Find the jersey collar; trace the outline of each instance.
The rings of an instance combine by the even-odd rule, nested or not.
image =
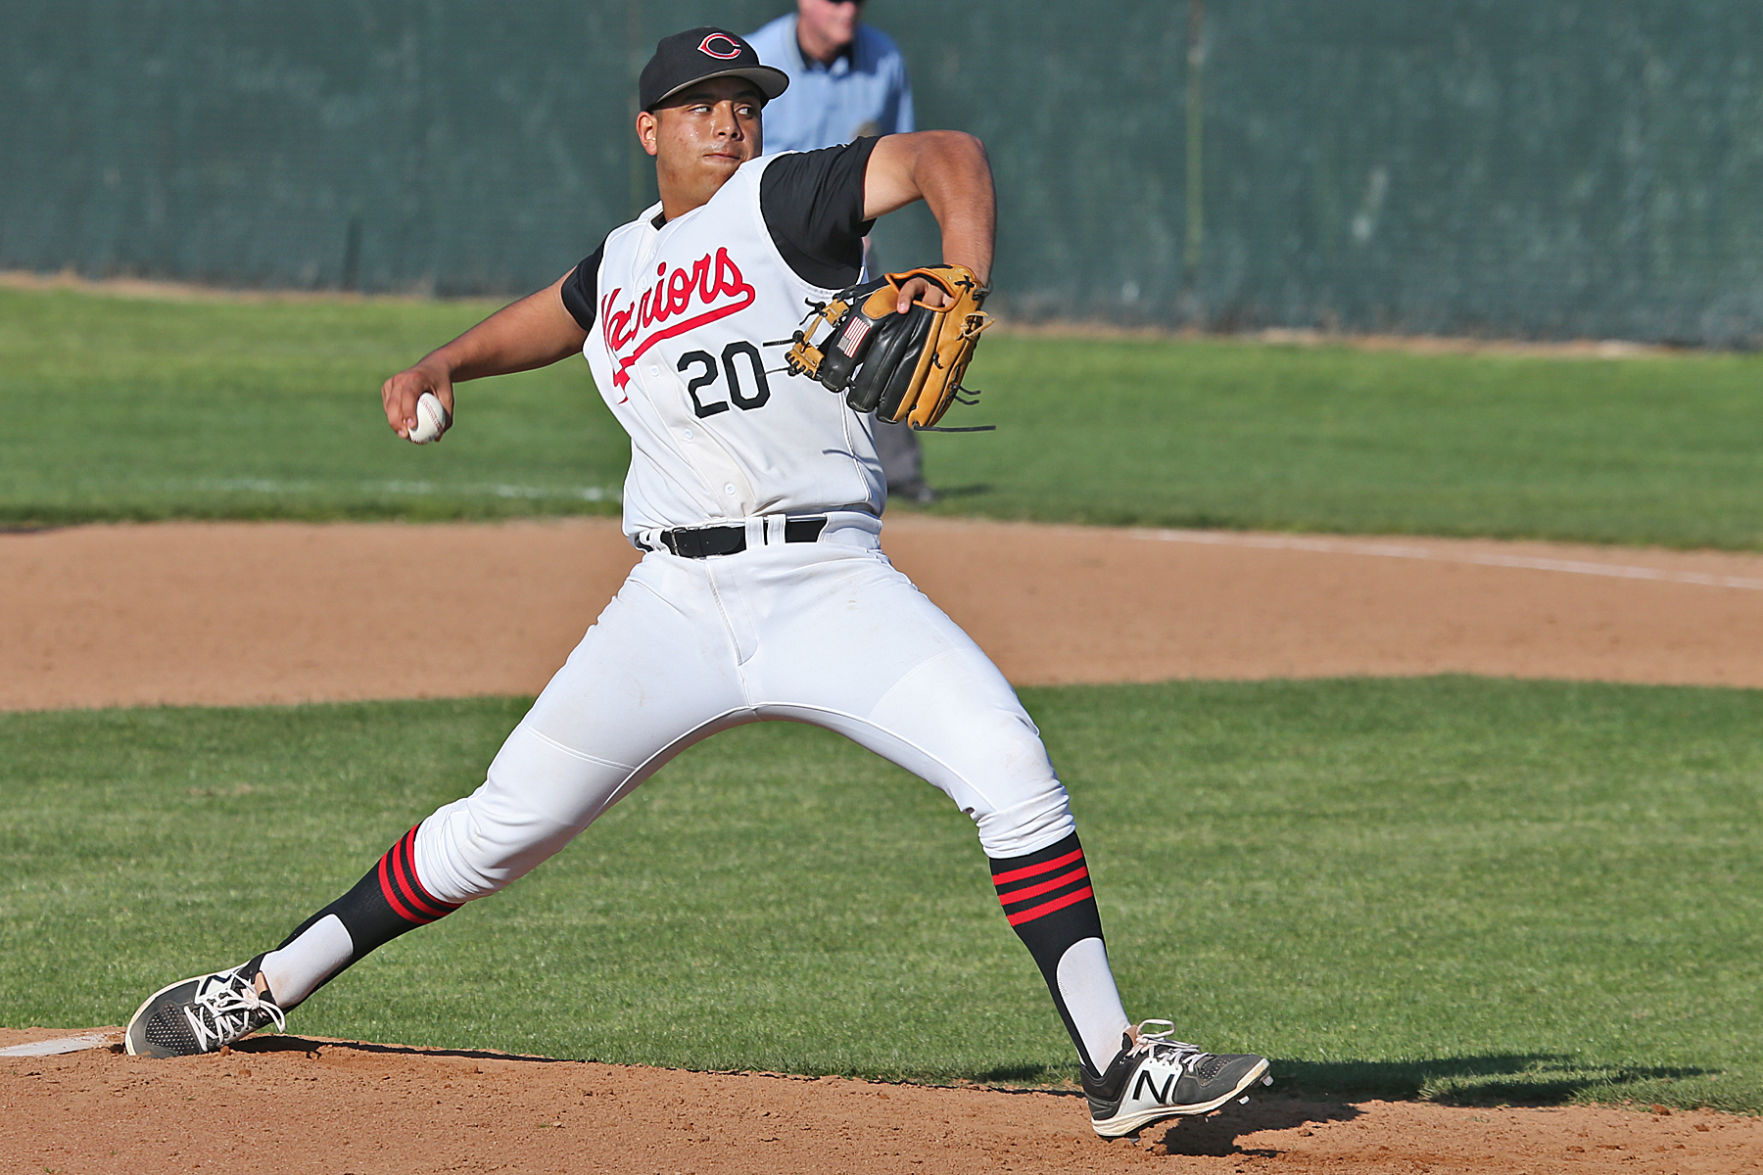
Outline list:
[[[793,38],[797,58],[805,71],[818,71],[836,75],[850,72],[855,66],[858,36],[862,35],[860,27],[850,43],[838,52],[830,63],[823,63],[809,56],[802,47],[799,38]]]

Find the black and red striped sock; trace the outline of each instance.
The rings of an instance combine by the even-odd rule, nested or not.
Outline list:
[[[460,907],[434,897],[421,883],[414,866],[414,843],[419,825],[408,831],[348,892],[307,919],[263,959],[262,968],[271,991],[284,1010],[294,1007],[324,983],[375,949],[403,933],[435,921]]]
[[[360,926],[372,944],[362,948],[362,954],[409,929],[435,921],[459,908],[460,903],[446,903],[432,896],[421,884],[414,867],[414,845],[420,824],[411,828],[339,904],[346,902],[360,892],[362,896],[348,914],[337,911],[360,947],[365,939],[356,929]]]
[[[1092,1052],[1111,1046],[1124,1022],[1102,949],[1092,952],[1101,961],[1101,973],[1089,979],[1090,988],[1103,987],[1079,1009],[1073,1010],[1060,983],[1060,964],[1073,945],[1092,939],[1101,947],[1102,926],[1085,857],[1075,832],[1050,847],[1017,858],[990,858],[992,878],[1006,917],[1039,966],[1057,1009],[1085,1065],[1094,1072],[1098,1063],[1105,1063],[1113,1055],[1092,1057]],[[1074,1011],[1105,1023],[1080,1025]]]

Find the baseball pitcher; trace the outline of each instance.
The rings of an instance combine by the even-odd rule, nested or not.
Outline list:
[[[876,412],[923,427],[947,408],[985,319],[978,306],[993,263],[994,197],[988,159],[976,138],[947,130],[891,135],[820,150],[762,156],[762,107],[788,84],[738,36],[714,27],[664,37],[640,76],[637,140],[655,162],[660,198],[548,287],[515,302],[386,381],[380,394],[390,429],[411,438],[423,396],[438,398],[450,423],[459,382],[551,364],[580,352],[608,409],[632,439],[622,527],[644,556],[490,763],[482,786],[416,823],[352,888],[298,925],[281,944],[234,968],[173,983],[145,1000],[126,1030],[129,1053],[166,1057],[211,1052],[265,1026],[284,1027],[286,1014],[377,946],[521,878],[690,745],[742,723],[789,719],[831,728],[932,783],[974,821],[1006,919],[1036,961],[1075,1047],[1094,1131],[1116,1137],[1172,1116],[1210,1113],[1266,1079],[1264,1057],[1212,1054],[1174,1039],[1170,1021],[1130,1022],[1112,979],[1095,896],[1064,789],[1017,695],[978,646],[889,562],[879,543],[885,488],[872,437]],[[858,286],[865,235],[875,219],[922,199],[941,227],[943,264]],[[826,334],[803,324],[819,312]]]

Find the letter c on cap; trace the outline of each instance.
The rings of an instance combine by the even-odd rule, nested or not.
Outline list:
[[[708,35],[698,46],[699,51],[709,56],[723,60],[729,60],[739,57],[742,46],[731,36],[719,32]],[[718,47],[713,47],[718,41],[727,47],[727,51],[719,51]]]

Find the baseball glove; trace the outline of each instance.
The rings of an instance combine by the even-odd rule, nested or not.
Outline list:
[[[980,335],[992,320],[979,308],[988,290],[970,269],[960,266],[941,266],[891,273],[879,280],[846,289],[815,311],[805,329],[796,333],[786,359],[790,372],[809,375],[834,392],[843,393],[851,409],[920,429],[933,428],[958,396],[971,403],[972,394],[960,386]],[[896,311],[899,289],[920,276],[949,295],[945,306],[933,307],[918,299],[903,314]],[[827,330],[817,344],[814,337],[823,327]]]

